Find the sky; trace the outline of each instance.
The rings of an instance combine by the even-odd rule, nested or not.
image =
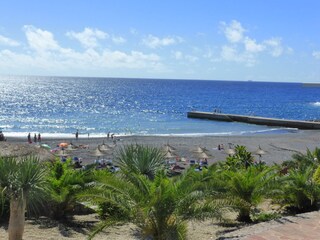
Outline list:
[[[110,77],[141,78],[183,79],[262,81],[287,82],[320,82],[320,1],[316,0],[156,0],[56,0],[52,1],[30,0],[2,0],[0,4],[0,75],[34,75],[57,76]]]

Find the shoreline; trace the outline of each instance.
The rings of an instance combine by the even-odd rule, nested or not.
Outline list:
[[[292,154],[300,152],[305,153],[307,149],[313,150],[320,145],[320,130],[301,130],[295,132],[276,134],[233,135],[215,136],[141,136],[137,135],[127,136],[115,136],[116,144],[113,154],[107,154],[104,158],[112,159],[117,150],[126,145],[134,143],[148,145],[161,148],[168,143],[176,148],[176,152],[177,156],[189,159],[196,159],[191,150],[198,146],[205,147],[213,157],[209,159],[209,163],[225,160],[227,156],[224,150],[217,150],[218,144],[223,144],[225,150],[228,149],[230,142],[233,146],[242,145],[246,146],[248,151],[252,152],[255,159],[259,161],[259,157],[253,153],[260,147],[267,153],[260,158],[268,164],[279,163],[291,159]],[[71,142],[75,145],[85,145],[88,149],[79,150],[72,152],[72,156],[82,157],[84,164],[89,164],[93,162],[96,157],[92,156],[92,151],[104,142],[110,146],[114,143],[111,138],[103,137],[89,137],[84,137],[76,140],[75,137],[65,138],[47,138],[43,137],[41,143],[46,144],[53,148],[62,142]],[[7,142],[11,142],[21,144],[27,144],[27,137],[7,137]]]

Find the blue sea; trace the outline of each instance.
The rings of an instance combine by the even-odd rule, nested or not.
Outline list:
[[[278,133],[296,131],[293,129],[288,129],[237,123],[221,122],[187,118],[187,112],[192,110],[211,111],[218,107],[223,113],[252,115],[279,118],[303,120],[320,119],[320,88],[314,87],[306,87],[299,83],[291,83],[219,81],[184,80],[140,79],[101,78],[59,77],[13,76],[1,76],[0,81],[0,127],[6,136],[24,136],[28,133],[41,133],[47,137],[72,136],[79,129],[80,136],[106,136],[107,132],[123,135],[232,135]]]

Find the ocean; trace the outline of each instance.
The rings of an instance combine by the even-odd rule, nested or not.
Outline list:
[[[0,127],[6,136],[25,136],[29,133],[40,133],[44,136],[51,137],[73,137],[75,132],[79,129],[80,137],[93,136],[106,136],[107,132],[124,135],[237,135],[279,133],[289,132],[297,130],[277,127],[260,126],[240,123],[221,122],[187,118],[187,112],[192,110],[205,111],[212,111],[217,108],[224,113],[250,115],[279,118],[302,120],[320,119],[320,88],[313,86],[306,87],[299,83],[288,83],[224,81],[178,80],[103,78],[58,77],[15,76],[0,76]]]

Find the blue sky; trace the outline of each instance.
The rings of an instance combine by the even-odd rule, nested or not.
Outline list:
[[[0,2],[0,74],[74,76],[191,79],[226,80],[247,80],[289,82],[320,82],[320,1],[316,0],[270,0],[266,1],[252,0],[157,0],[89,0],[22,1],[13,0]]]

